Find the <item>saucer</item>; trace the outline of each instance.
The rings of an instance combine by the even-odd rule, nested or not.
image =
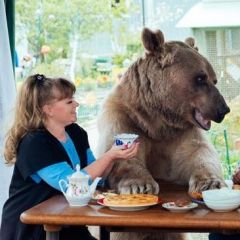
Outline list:
[[[191,210],[197,207],[198,207],[198,204],[197,203],[193,203],[193,202],[185,206],[180,207],[172,204],[174,203],[172,202],[168,202],[163,204],[162,203],[162,207],[172,212],[183,213]]]

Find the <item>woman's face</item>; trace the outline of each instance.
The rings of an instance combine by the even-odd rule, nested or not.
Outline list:
[[[50,103],[43,106],[43,112],[45,113],[46,117],[46,122],[52,121],[51,122],[59,125],[66,126],[76,121],[77,119],[77,115],[76,111],[78,106],[79,106],[78,102],[72,97],[73,98],[67,98],[60,100],[54,100]]]

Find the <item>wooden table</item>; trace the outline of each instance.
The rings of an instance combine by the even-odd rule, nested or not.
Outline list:
[[[46,240],[58,240],[58,231],[65,225],[85,225],[100,226],[100,239],[105,240],[110,239],[110,235],[109,231],[139,231],[148,230],[152,231],[159,230],[163,231],[192,232],[212,232],[221,230],[240,230],[240,214],[237,210],[225,213],[221,213],[213,212],[201,204],[197,208],[186,213],[173,213],[162,208],[161,205],[153,206],[146,210],[131,212],[124,212],[111,210],[106,207],[103,207],[94,203],[90,203],[89,206],[81,207],[70,207],[65,199],[63,195],[58,195],[22,213],[20,218],[23,223],[28,224],[43,224],[46,232]],[[186,188],[181,186],[162,183],[160,186],[161,190],[159,195],[163,202],[174,201],[178,199],[189,199]]]

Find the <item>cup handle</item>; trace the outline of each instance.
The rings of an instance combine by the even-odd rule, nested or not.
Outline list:
[[[67,189],[68,185],[68,184],[64,179],[60,179],[62,180],[59,180],[59,186],[63,194],[66,195],[66,191],[63,189]]]

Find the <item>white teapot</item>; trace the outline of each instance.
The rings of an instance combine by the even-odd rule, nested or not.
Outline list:
[[[63,179],[59,180],[59,185],[62,192],[68,201],[71,206],[86,206],[91,199],[93,194],[94,193],[98,183],[101,178],[99,177],[95,178],[95,179],[91,185],[89,185],[89,181],[90,177],[89,175],[84,175],[84,174],[80,172],[80,166],[76,164],[76,172],[71,175],[68,179],[68,183]]]

